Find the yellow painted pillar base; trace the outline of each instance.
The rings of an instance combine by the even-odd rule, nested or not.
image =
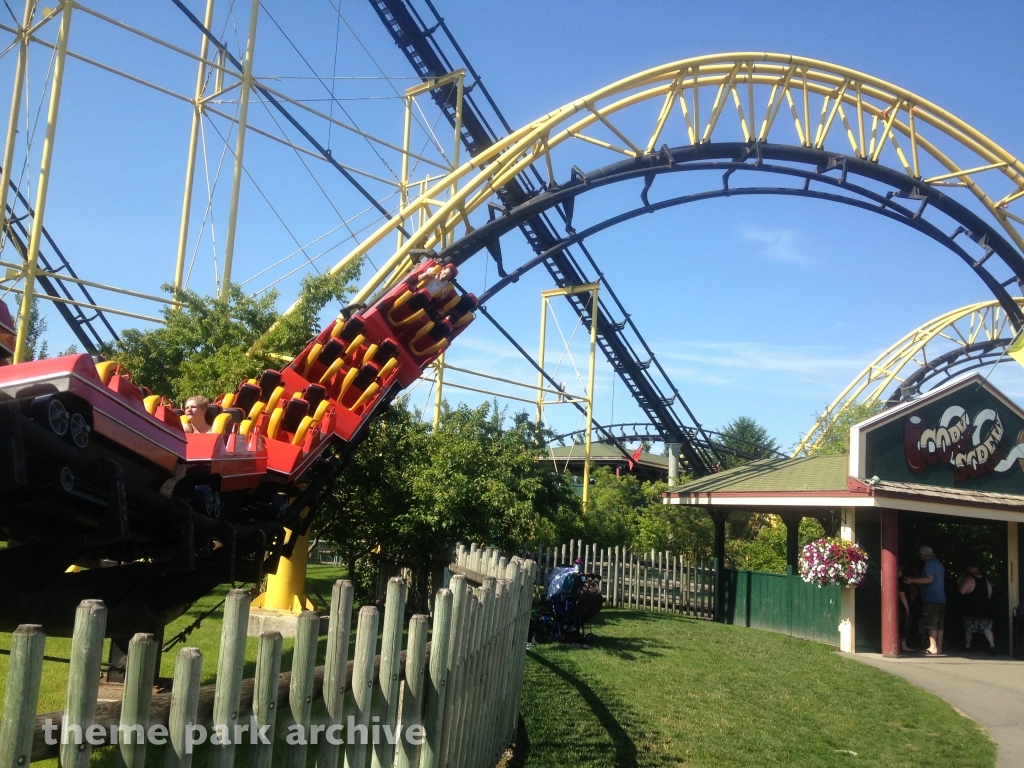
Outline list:
[[[281,557],[276,574],[268,575],[267,590],[254,599],[251,607],[297,614],[306,610],[316,610],[305,594],[305,588],[308,559],[309,532],[297,538],[291,558]]]

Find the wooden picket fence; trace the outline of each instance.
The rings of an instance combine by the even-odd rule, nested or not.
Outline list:
[[[552,569],[562,565],[571,565],[578,557],[584,571],[601,576],[601,589],[608,606],[660,612],[671,612],[709,619],[714,619],[715,581],[714,560],[690,560],[664,552],[654,551],[639,553],[626,546],[598,548],[597,544],[586,544],[580,540],[571,540],[561,546],[541,547],[535,554],[537,565],[537,585],[543,587]]]
[[[407,586],[397,577],[388,582],[380,654],[375,654],[380,616],[376,606],[364,606],[358,612],[353,660],[349,660],[353,591],[350,581],[337,581],[332,591],[326,657],[317,667],[319,615],[310,611],[299,615],[291,672],[280,674],[282,638],[279,632],[265,632],[259,639],[255,678],[242,680],[250,596],[245,590],[231,590],[226,598],[216,683],[201,687],[202,655],[198,648],[183,648],[177,656],[171,693],[154,694],[152,683],[159,650],[154,635],[138,633],[130,642],[122,701],[97,701],[107,609],[101,601],[85,600],[78,607],[72,643],[67,699],[63,712],[36,715],[46,637],[38,625],[22,625],[13,634],[7,685],[0,720],[0,768],[12,768],[59,755],[62,768],[86,768],[93,746],[110,743],[111,725],[119,736],[115,748],[118,765],[143,768],[147,750],[163,750],[166,768],[189,768],[193,757],[186,742],[199,724],[213,733],[221,725],[237,740],[241,727],[264,728],[271,744],[263,744],[244,732],[246,766],[262,768],[276,764],[303,767],[314,750],[320,768],[410,767],[429,768],[484,768],[496,765],[516,732],[536,568],[534,562],[473,546],[468,550],[460,546],[448,588],[437,591],[429,643],[427,615],[414,615],[409,622],[405,651],[402,646]],[[422,731],[394,743],[347,737],[350,718],[356,732],[402,733],[417,725]],[[235,765],[235,744],[209,745],[211,767],[226,768]],[[130,737],[140,727],[145,734],[156,733],[167,742],[164,747]],[[297,724],[309,743],[280,744]],[[343,746],[326,738],[332,726],[344,726]],[[57,728],[43,731],[48,718]]]

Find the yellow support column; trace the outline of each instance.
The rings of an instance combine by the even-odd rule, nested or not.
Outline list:
[[[297,614],[305,610],[316,610],[305,594],[305,588],[308,560],[309,532],[298,537],[291,557],[281,557],[276,574],[268,575],[267,590],[253,601],[252,607],[266,610]]]
[[[54,61],[51,91],[44,142],[40,164],[40,172],[33,218],[24,271],[24,288],[18,322],[14,363],[25,362],[28,351],[27,338],[35,288],[34,288],[51,168],[52,157],[71,20],[72,0],[65,0],[61,4],[61,21],[58,34]]]

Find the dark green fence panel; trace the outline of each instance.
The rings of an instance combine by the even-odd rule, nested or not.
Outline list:
[[[724,569],[723,574],[723,614],[726,623],[765,630],[837,646],[839,641],[838,631],[841,588],[835,585],[821,588],[805,583],[799,576]]]

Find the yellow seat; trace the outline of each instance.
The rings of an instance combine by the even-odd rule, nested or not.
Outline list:
[[[147,412],[152,415],[155,414],[156,409],[162,399],[160,395],[151,395],[144,398],[144,404]]]
[[[284,407],[276,407],[272,413],[267,428],[267,436],[272,439],[275,439],[280,429],[280,425],[284,415]]]
[[[225,413],[219,413],[214,419],[210,432],[220,434],[224,432],[231,419],[231,414]]]
[[[116,361],[103,361],[96,364],[96,371],[103,384],[108,384],[118,365]]]
[[[314,423],[315,419],[309,416],[305,416],[301,421],[299,427],[297,428],[292,440],[292,445],[298,446],[303,444],[309,429]]]

